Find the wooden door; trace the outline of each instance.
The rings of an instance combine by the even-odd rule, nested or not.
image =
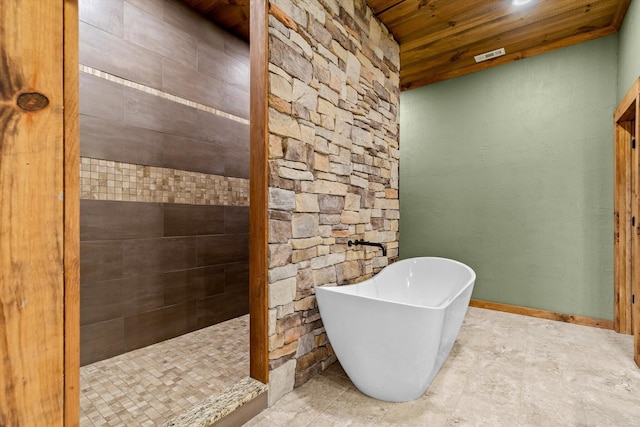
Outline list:
[[[635,300],[640,297],[640,196],[640,147],[637,146],[636,135],[636,122],[635,118],[624,123],[624,127],[628,133],[627,139],[630,141],[631,149],[630,164],[631,196],[630,200],[631,208],[631,252],[628,257],[630,260],[630,285],[631,305],[627,310],[630,314],[630,321],[631,327],[630,331],[634,336],[634,359],[639,367],[640,365],[639,341],[640,333],[640,316],[638,310],[640,306],[640,301]]]
[[[0,426],[50,426],[77,425],[77,374],[74,370],[74,348],[77,344],[75,317],[77,304],[70,304],[70,311],[65,313],[64,300],[77,300],[77,222],[77,165],[77,140],[75,136],[77,119],[77,67],[77,46],[65,56],[64,41],[73,46],[77,27],[77,13],[74,1],[54,0],[33,1],[1,0],[0,5],[0,345]],[[69,357],[65,357],[65,344],[70,347]],[[65,82],[64,68],[70,73]],[[65,13],[69,23],[65,31]]]
[[[632,331],[634,335],[634,358],[636,365],[640,367],[640,267],[640,223],[640,198],[637,196],[640,191],[640,150],[637,139],[638,131],[639,106],[640,99],[636,98],[634,119],[629,121],[630,138],[636,155],[632,157],[632,181],[637,189],[635,198],[632,197],[633,208],[636,214],[634,224],[635,228],[633,233],[632,258],[632,300],[631,315]]]
[[[615,163],[614,168],[615,180],[614,203],[614,283],[615,290],[614,327],[617,332],[634,335],[634,357],[636,364],[640,367],[640,299],[640,239],[640,146],[637,141],[640,106],[640,80],[637,80],[617,108],[614,115],[615,131]]]
[[[615,136],[615,154],[614,177],[615,182],[614,201],[614,257],[615,305],[614,328],[618,333],[632,334],[631,312],[630,308],[632,291],[632,265],[631,261],[632,251],[632,206],[631,199],[632,191],[631,166],[632,148],[628,122],[616,123]]]

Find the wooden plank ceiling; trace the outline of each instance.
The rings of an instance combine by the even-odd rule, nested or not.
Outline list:
[[[366,0],[376,15],[388,28],[400,44],[401,52],[400,84],[403,90],[409,89],[470,73],[528,57],[548,51],[612,34],[618,31],[631,0],[531,0],[527,5],[515,6],[512,0]],[[223,27],[245,39],[249,40],[248,19],[249,0],[182,0]],[[506,55],[479,63],[475,62],[473,56],[500,48],[505,48]]]

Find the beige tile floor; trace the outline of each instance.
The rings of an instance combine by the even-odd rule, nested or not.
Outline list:
[[[475,308],[470,308],[451,355],[425,394],[415,401],[404,403],[388,403],[369,398],[358,391],[337,364],[286,396],[245,425],[255,427],[304,426],[640,426],[640,371],[634,364],[632,354],[632,337],[605,330]]]
[[[106,426],[154,426],[159,425],[185,412],[206,399],[229,388],[249,374],[249,314],[166,341],[85,366],[80,369],[81,385],[81,406],[80,423],[81,427]]]

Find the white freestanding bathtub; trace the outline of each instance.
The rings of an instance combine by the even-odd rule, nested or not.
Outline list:
[[[369,396],[385,401],[402,402],[416,399],[424,393],[447,358],[453,346],[467,310],[476,276],[474,271],[466,265],[450,259],[431,257],[421,257],[402,260],[392,264],[370,279],[354,285],[316,287],[315,292],[321,316],[329,339],[343,368],[358,389]]]

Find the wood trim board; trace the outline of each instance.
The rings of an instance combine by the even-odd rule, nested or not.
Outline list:
[[[471,299],[469,306],[510,313],[551,320],[605,329],[613,329],[613,322],[605,319],[599,319],[576,315],[565,314],[544,310],[519,306],[493,302]]]
[[[251,2],[251,16],[250,31],[251,35],[250,52],[250,230],[250,354],[250,376],[266,384],[269,380],[268,359],[268,282],[267,278],[268,264],[268,174],[267,160],[268,134],[268,107],[267,103],[268,83],[268,33],[267,0],[256,0]]]
[[[631,108],[634,104],[639,96],[640,92],[640,79],[637,79],[631,86],[630,88],[616,108],[614,114],[614,124],[624,120],[629,120],[633,119],[633,114],[635,114],[635,108],[633,109]]]
[[[64,86],[64,417],[64,425],[68,427],[79,426],[80,402],[80,379],[79,375],[80,361],[80,305],[79,236],[80,201],[79,186],[79,77],[78,0],[65,0],[63,12],[64,30],[63,38]]]
[[[630,307],[632,320],[631,324],[634,337],[634,360],[637,366],[640,367],[640,301],[632,299],[632,303]],[[632,269],[632,276],[631,293],[640,299],[640,249],[633,254],[631,259]],[[640,135],[640,79],[637,79],[634,90],[636,94],[635,109],[635,116],[632,122],[632,129],[633,133],[632,137],[637,140]],[[640,149],[636,149],[635,163],[637,169],[640,162]],[[640,229],[640,225],[637,225],[636,232],[634,233],[636,241],[636,249],[639,237],[638,232]],[[637,212],[640,201],[637,197],[635,200],[635,207]],[[636,181],[640,180],[640,171],[636,177]],[[637,188],[638,182],[635,183]]]
[[[66,203],[64,199],[65,123],[64,60],[64,0],[41,1],[1,0],[0,6],[0,285],[0,422],[2,426],[59,426],[64,424],[65,326],[65,225],[64,218]]]
[[[618,332],[628,334],[632,333],[631,312],[632,274],[631,255],[632,248],[631,223],[632,214],[631,203],[631,160],[630,156],[631,150],[631,122],[615,123],[614,176],[615,187],[614,192],[614,329]]]

